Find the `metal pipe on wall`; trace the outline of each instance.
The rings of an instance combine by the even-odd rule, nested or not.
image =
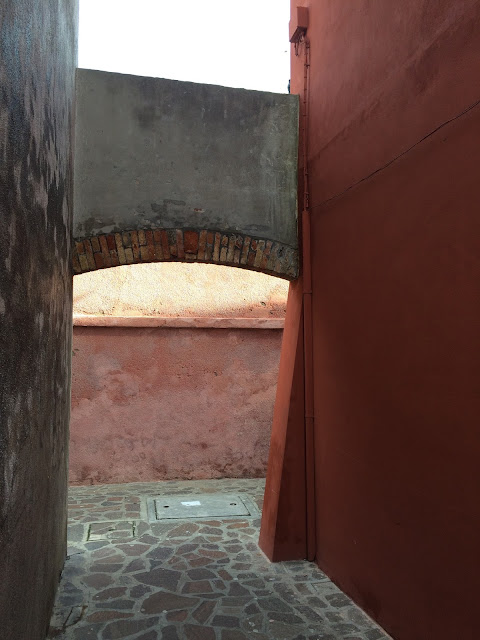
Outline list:
[[[311,561],[315,559],[316,547],[315,487],[315,451],[314,428],[313,371],[312,286],[310,216],[309,201],[308,150],[308,93],[310,58],[310,42],[305,36],[303,40],[304,50],[304,78],[302,126],[303,161],[303,200],[302,223],[303,271],[303,312],[304,334],[304,369],[305,435],[305,461],[306,479],[307,559]]]

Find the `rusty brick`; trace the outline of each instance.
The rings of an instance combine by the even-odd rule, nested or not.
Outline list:
[[[284,257],[285,247],[284,245],[279,244],[278,250],[277,253],[277,263],[280,262],[282,262]]]
[[[185,260],[191,262],[195,261],[197,258],[196,254],[190,253],[185,253]]]
[[[105,235],[101,235],[97,237],[99,242],[101,252],[105,254],[106,252],[108,255],[108,247],[106,237]]]
[[[257,249],[254,263],[254,267],[256,268],[260,268],[263,256],[263,252],[265,247],[265,241],[261,240],[259,240],[257,244]]]
[[[290,247],[287,247],[285,253],[285,263],[286,267],[289,267],[292,262],[294,254],[294,250]]]
[[[102,253],[104,260],[105,267],[109,267],[113,266],[112,263],[111,258],[109,252],[108,254],[104,254]]]
[[[132,248],[133,258],[135,262],[139,261],[140,257],[140,248],[137,231],[131,231],[130,233],[132,245]]]
[[[178,259],[183,259],[185,256],[184,245],[183,232],[181,229],[177,229],[176,232],[177,255]]]
[[[110,267],[111,265],[110,253],[108,249],[107,240],[105,235],[103,235],[99,237],[99,239],[100,245],[104,260],[105,267]]]
[[[271,248],[268,260],[266,267],[269,270],[273,271],[277,258],[279,246],[278,243],[273,243],[272,248]]]
[[[249,251],[251,239],[248,235],[244,239],[243,247],[241,256],[240,261],[241,264],[247,264],[248,253]]]
[[[158,229],[157,229],[153,231],[154,241],[156,243],[161,244],[161,231]]]
[[[286,247],[282,263],[282,269],[281,273],[286,274],[290,272],[293,262],[295,258],[295,250],[290,247]]]
[[[214,241],[214,233],[212,232],[207,232],[207,245],[209,245],[212,247],[213,247]]]
[[[241,254],[240,249],[235,249],[233,263],[238,265],[240,262],[240,258]]]
[[[87,256],[84,254],[79,254],[79,260],[82,272],[86,272],[90,270],[87,259]]]
[[[162,261],[164,259],[163,252],[161,244],[156,244],[154,247],[154,260],[158,261]]]
[[[229,240],[226,261],[230,263],[234,262],[233,261],[234,252],[236,240],[236,235],[231,235]]]
[[[147,244],[149,248],[149,252],[152,260],[161,260],[163,255],[162,248],[161,246],[155,246],[154,241],[153,231],[145,231],[145,237],[147,241]]]
[[[207,245],[206,249],[205,250],[205,258],[203,258],[207,261],[212,261],[213,249],[211,245]]]
[[[156,253],[154,241],[153,232],[151,231],[147,231],[145,235],[146,235],[147,245],[149,248],[149,253],[151,257],[151,261],[156,259]],[[160,249],[161,251],[161,246]]]
[[[109,250],[111,251],[116,249],[115,241],[115,237],[111,234],[108,234],[106,237],[107,245]]]
[[[244,240],[243,236],[239,235],[236,236],[235,246],[237,249],[241,249],[243,245],[243,240]]]
[[[215,242],[213,250],[213,261],[215,262],[219,262],[220,256],[220,252],[221,234],[217,232],[216,234],[215,232]]]
[[[82,242],[75,242],[75,246],[78,254],[85,254],[85,250],[84,243]]]
[[[147,245],[141,245],[140,248],[140,257],[143,262],[148,262],[153,261],[154,257],[154,252],[152,247]]]
[[[167,232],[164,230],[162,230],[161,233],[162,250],[163,254],[163,258],[164,260],[168,260],[170,258],[169,245]]]
[[[125,253],[126,263],[128,264],[132,264],[134,261],[133,253],[131,248],[130,247],[125,249]]]
[[[138,242],[140,246],[146,245],[147,243],[145,234],[144,230],[139,230],[138,233]]]
[[[98,252],[102,251],[101,250],[98,237],[95,236],[90,238],[91,243],[94,253]]]
[[[75,252],[72,257],[72,264],[74,273],[77,274],[81,273],[82,271],[79,260],[78,256]]]
[[[183,234],[184,249],[186,254],[197,254],[199,242],[199,236],[198,232],[190,230],[186,230]]]
[[[88,257],[88,255],[93,255],[93,250],[90,239],[84,239],[83,243],[85,248],[85,253]]]
[[[204,260],[205,258],[205,253],[207,238],[207,232],[206,230],[202,230],[199,235],[199,246],[198,250],[197,255],[198,260]]]
[[[131,247],[131,238],[129,232],[123,232],[122,237],[123,245],[125,248],[130,247]]]
[[[298,277],[299,272],[298,257],[298,253],[295,251],[293,251],[293,255],[292,260],[288,267],[286,271],[286,275],[290,278],[294,278]]]
[[[93,255],[93,250],[89,239],[84,239],[84,243],[86,254],[87,259],[89,267],[90,270],[94,270],[96,268],[95,261]]]
[[[247,265],[250,267],[253,267],[255,259],[256,254],[254,251],[250,251],[248,255],[247,261]]]
[[[110,254],[111,267],[118,266],[119,266],[119,259],[117,254],[115,251],[111,251]]]
[[[222,263],[226,262],[227,258],[227,247],[222,247],[220,253],[220,262]]]
[[[229,242],[229,239],[227,235],[223,235],[221,243],[222,248],[223,247],[227,247]]]
[[[260,267],[261,269],[265,269],[267,266],[268,260],[273,243],[272,241],[268,240],[265,245],[265,248],[263,252],[263,256],[261,260]]]
[[[274,267],[274,271],[279,274],[284,272],[285,268],[285,262],[284,258],[285,248],[284,246],[280,246],[277,253],[277,260]]]
[[[257,249],[257,240],[253,239],[252,238],[250,245],[251,249],[254,251],[258,250]]]
[[[118,259],[120,264],[126,264],[126,258],[124,249],[123,244],[123,239],[121,234],[116,232],[115,236],[115,240],[117,249]]]
[[[104,257],[102,253],[95,253],[94,255],[96,268],[98,268],[99,269],[104,267],[105,266],[104,261]]]

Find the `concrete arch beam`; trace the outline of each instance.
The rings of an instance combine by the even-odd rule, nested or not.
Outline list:
[[[80,69],[77,73],[74,228],[73,273],[139,262],[180,261],[209,262],[260,271],[291,280],[298,277],[297,190],[298,96],[262,92]]]

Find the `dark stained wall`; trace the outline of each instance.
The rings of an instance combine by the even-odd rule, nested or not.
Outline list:
[[[298,96],[82,69],[77,74],[74,237],[76,241],[73,261],[74,273],[139,262],[168,261],[209,262],[261,271],[289,279],[298,278],[298,247],[296,209],[298,127]]]
[[[72,308],[71,238],[74,75],[76,63],[77,0],[54,0],[40,3],[30,0],[0,2],[0,417],[0,637],[10,640],[39,640],[45,637],[57,582],[65,557],[66,504]]]
[[[475,0],[405,0],[401,2],[314,0],[302,3],[310,7],[311,58],[309,156],[312,225],[317,557],[319,565],[398,640],[479,638],[475,614],[480,584],[478,541],[480,537],[480,441],[478,423],[480,412],[480,243],[479,192],[480,138],[479,39],[480,3]],[[303,92],[303,59],[293,56],[292,92]]]

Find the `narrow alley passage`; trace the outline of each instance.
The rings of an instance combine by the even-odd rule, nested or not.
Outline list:
[[[243,640],[249,638],[260,640],[385,640],[389,637],[378,627],[311,562],[270,563],[257,546],[264,480],[230,479],[226,480],[181,481],[76,487],[70,488],[68,538],[68,556],[62,576],[48,637],[52,640]],[[206,495],[237,495],[250,514],[223,518],[155,519],[157,511],[152,498],[160,496],[192,496],[188,504],[196,504],[195,496]]]

